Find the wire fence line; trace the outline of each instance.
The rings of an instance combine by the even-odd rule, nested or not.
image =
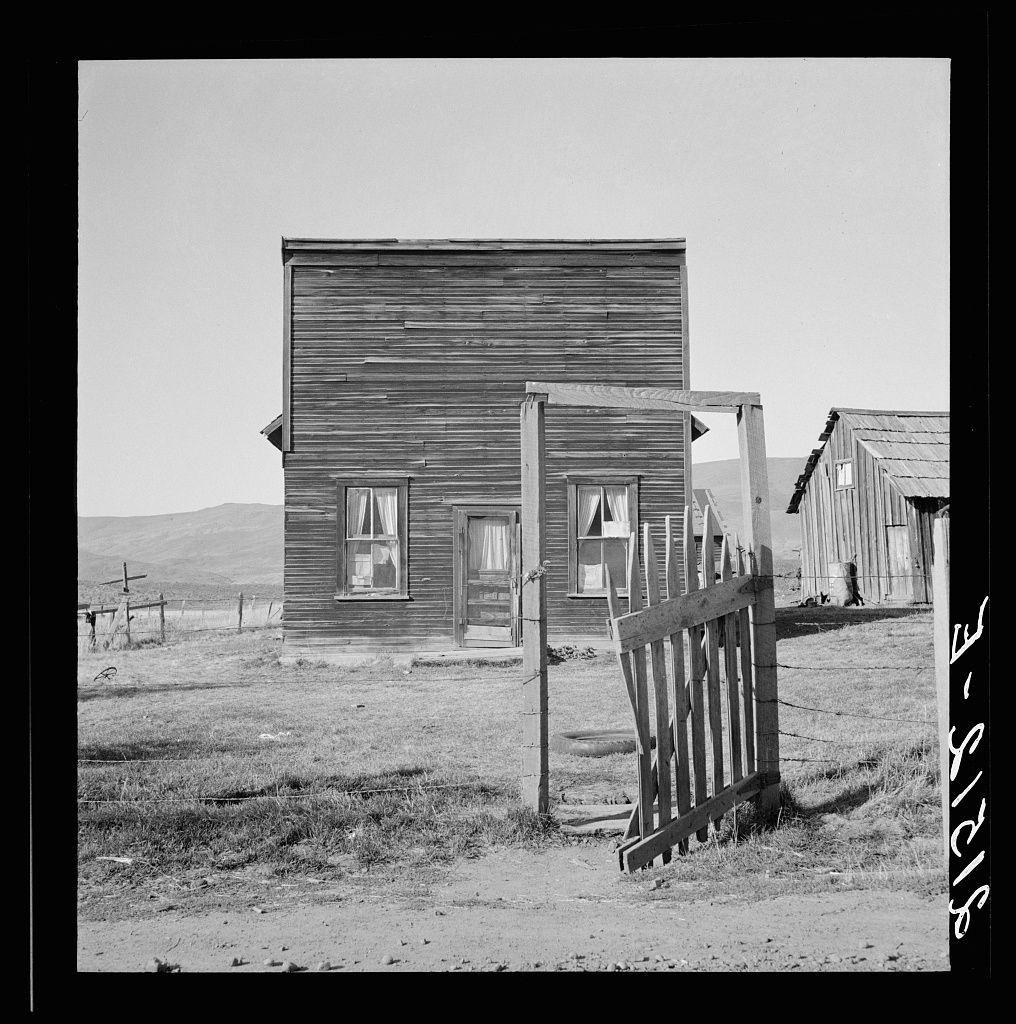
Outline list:
[[[77,609],[76,640],[90,649],[107,647],[114,637],[123,637],[132,643],[156,636],[165,642],[199,633],[247,632],[281,628],[285,604],[281,599],[249,597],[215,601],[188,598],[153,601],[138,599],[135,604],[129,595],[122,595],[122,599],[113,604],[88,604]],[[129,622],[118,622],[117,617],[123,606],[125,601],[130,614]]]
[[[774,703],[795,709],[841,717],[845,717],[892,722],[902,724],[908,724],[929,725],[930,721],[915,719],[875,715],[870,715],[854,712],[801,705],[778,698],[770,699],[761,699],[753,697],[754,704],[770,704]]]
[[[236,625],[224,625],[226,626],[183,628],[175,627],[171,629],[167,627],[166,632],[167,639],[171,639],[175,636],[207,632],[229,632],[236,633],[240,631]],[[280,620],[270,623],[243,625],[242,632],[246,633],[264,629],[279,628],[282,624]],[[162,635],[162,630],[158,628],[150,629],[138,629],[132,626],[130,632],[131,636],[142,635]],[[78,631],[78,639],[87,639],[89,634]],[[97,632],[97,639],[111,634],[107,631]]]
[[[367,789],[323,790],[297,793],[266,793],[231,796],[200,795],[184,797],[122,798],[98,797],[80,797],[77,803],[87,805],[172,804],[240,804],[256,801],[291,801],[324,800],[373,794],[423,792],[431,790],[460,789],[483,784],[478,780]],[[871,721],[927,726],[933,724],[927,720],[865,713],[804,705],[779,698],[764,701],[752,696],[754,704],[773,703],[802,712]],[[895,664],[841,664],[801,665],[776,662],[777,667],[784,670],[811,672],[896,671],[923,672],[931,670],[934,666]],[[118,765],[184,763],[204,761],[204,757],[179,757],[175,758],[79,758],[78,763],[84,765],[114,764]],[[847,747],[866,746],[870,741],[811,736],[781,729],[778,734],[787,738],[810,742],[830,743]],[[781,762],[804,764],[834,764],[849,768],[843,761],[831,758],[781,756]],[[168,639],[177,634],[237,631],[237,625],[200,627],[167,631]],[[283,683],[289,681],[278,679],[239,679],[213,684],[219,686]],[[460,680],[457,676],[425,677],[428,682],[454,682]],[[282,622],[244,626],[252,630],[276,627]],[[159,629],[131,629],[132,635],[159,633]],[[93,682],[110,680],[105,669],[96,676]],[[249,756],[259,758],[259,751],[250,751]],[[797,623],[823,627],[824,623]],[[202,614],[197,609],[189,614]],[[535,674],[527,682],[539,678]]]
[[[846,665],[819,665],[807,666],[776,663],[776,667],[791,670],[816,671],[851,671],[855,670],[876,671],[886,670],[891,671],[903,670],[908,671],[927,671],[935,669],[933,665],[926,666],[896,665],[885,664],[875,665],[854,664]]]

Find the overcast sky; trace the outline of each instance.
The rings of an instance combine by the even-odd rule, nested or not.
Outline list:
[[[84,61],[79,68],[79,357],[78,512],[84,515],[139,515],[194,509],[230,501],[282,503],[281,456],[257,432],[281,411],[282,270],[280,236],[441,238],[686,237],[688,246],[691,383],[695,389],[758,390],[764,403],[769,456],[807,456],[831,406],[948,409],[948,61],[943,59],[765,60]],[[696,443],[696,462],[737,457],[736,433],[730,420],[712,417],[712,432]]]

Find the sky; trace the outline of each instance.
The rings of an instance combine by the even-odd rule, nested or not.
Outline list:
[[[281,238],[663,238],[687,238],[691,387],[761,392],[769,457],[807,457],[832,406],[948,410],[949,229],[948,218],[949,64],[947,59],[786,59],[610,59],[82,61],[79,66],[78,514],[145,515],[196,509],[228,502],[283,502],[281,456],[257,431],[281,412],[282,283]],[[736,429],[729,418],[713,416],[695,448],[695,462],[737,457]],[[113,443],[110,395],[118,396]]]

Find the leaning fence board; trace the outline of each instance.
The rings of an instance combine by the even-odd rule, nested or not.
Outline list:
[[[692,745],[696,806],[703,804],[707,797],[705,738],[705,723],[703,683],[705,672],[705,659],[702,647],[703,628],[697,624],[688,629],[690,673],[689,690],[689,701],[691,705]],[[698,590],[698,568],[690,507],[685,505],[684,528],[685,586],[686,594]],[[708,828],[704,826],[697,832],[697,838],[704,843],[708,836]]]
[[[661,639],[650,644],[650,650],[653,678],[657,746],[656,755],[658,809],[658,823],[661,828],[671,820],[671,732],[668,702],[666,660],[663,644]],[[649,525],[644,525],[644,552],[647,604],[651,607],[659,604],[661,597],[655,551]],[[665,863],[671,859],[669,849],[662,855]]]
[[[691,808],[688,730],[688,699],[685,673],[683,631],[679,629],[670,636],[674,712],[672,719],[672,746],[675,752],[678,816],[686,814]],[[665,520],[666,558],[666,572],[668,597],[674,597],[680,594],[679,570],[675,549],[675,541],[672,525],[672,517],[668,515]],[[680,845],[681,852],[687,852],[688,845],[685,839]]]
[[[642,613],[623,616],[614,623],[616,639],[624,651],[630,651],[659,640],[666,639],[677,632],[747,608],[755,602],[755,581],[750,577],[732,579],[682,596],[669,597]]]
[[[724,762],[722,708],[720,686],[719,647],[720,620],[712,619],[706,622],[706,648],[707,656],[706,675],[708,691],[709,722],[713,765],[712,792],[717,792],[724,787]],[[715,558],[713,537],[715,524],[711,507],[707,504],[703,517],[703,536],[701,548],[701,564],[703,583],[706,588],[714,586]]]
[[[637,703],[632,665],[632,654],[617,652],[618,661],[620,666],[635,724],[636,740],[636,751],[640,752],[651,747],[650,737],[642,732],[642,726],[636,711]],[[606,567],[608,611],[610,618],[608,622],[608,632],[612,620],[620,615],[620,608],[616,587],[610,568]],[[641,799],[637,799],[629,817],[623,838],[628,839],[639,836]],[[651,787],[654,800],[656,789],[656,774],[652,773]],[[641,754],[637,763],[641,765]]]
[[[724,641],[724,656],[727,690],[728,729],[732,781],[736,783],[743,777],[742,762],[741,727],[740,705],[738,687],[737,623],[736,614],[730,613],[723,619]],[[721,551],[721,576],[723,580],[730,580],[732,576],[728,538],[724,536]]]
[[[653,831],[653,799],[651,777],[651,747],[647,744],[638,751],[639,763],[639,788],[640,834],[644,838]],[[649,735],[647,661],[645,647],[631,653],[634,666],[636,700],[634,710],[638,724],[638,735]],[[629,610],[634,611],[642,608],[641,579],[638,551],[638,535],[632,532],[629,543],[628,570]]]
[[[750,622],[748,608],[739,610],[738,617],[740,662],[743,700],[745,771],[748,775],[756,769],[755,748],[755,731],[754,696],[752,678],[752,659]],[[739,541],[737,541],[737,567],[738,575],[744,577],[746,573],[744,554]]]
[[[637,701],[630,654],[619,655],[618,659],[629,700],[634,713]],[[619,612],[619,603],[615,582],[614,584],[609,567],[607,571],[608,593],[608,612],[613,617]],[[637,749],[648,749],[651,745],[649,736],[641,732],[641,723],[635,714],[636,739]]]

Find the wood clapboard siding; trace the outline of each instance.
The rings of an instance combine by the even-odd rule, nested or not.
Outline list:
[[[681,251],[629,250],[516,251],[283,251],[292,273],[291,450],[285,454],[285,638],[296,644],[371,643],[386,646],[447,647],[453,643],[453,500],[460,504],[495,499],[510,502],[520,495],[519,408],[527,379],[687,388],[682,359]],[[547,410],[547,535],[549,628],[553,637],[604,634],[606,599],[567,598],[567,473],[595,475],[599,471],[640,475],[640,521],[662,531],[664,516],[681,510],[685,502],[682,418],[667,413],[554,407]],[[336,601],[337,482],[367,473],[408,476],[408,600]]]

